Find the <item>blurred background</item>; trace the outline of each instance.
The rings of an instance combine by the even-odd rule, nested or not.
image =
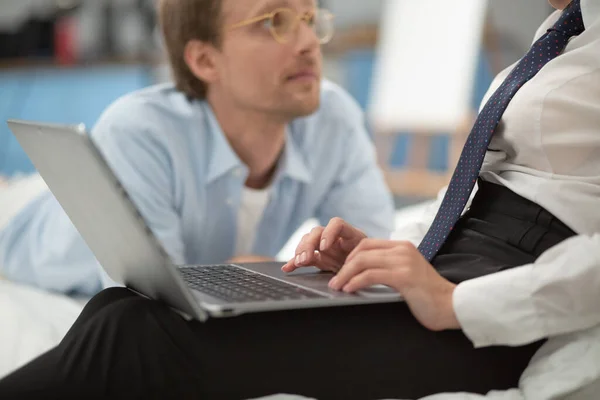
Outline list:
[[[324,47],[326,77],[346,88],[367,113],[369,125],[387,179],[400,207],[431,197],[446,182],[484,94],[494,75],[517,60],[528,49],[537,27],[552,11],[546,0],[462,0],[455,2],[421,0],[410,2],[398,0],[322,0],[320,4],[335,13],[336,35],[333,41]],[[107,104],[126,93],[170,78],[162,53],[154,11],[154,0],[0,0],[0,161],[0,176],[7,178],[36,172],[4,123],[7,118],[28,119],[61,123],[84,123],[90,129]]]

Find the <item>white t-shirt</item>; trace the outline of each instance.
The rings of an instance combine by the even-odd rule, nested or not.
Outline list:
[[[270,187],[262,189],[253,189],[243,186],[238,214],[238,225],[236,241],[235,256],[244,256],[253,254],[253,248],[256,237],[257,228],[270,198]]]

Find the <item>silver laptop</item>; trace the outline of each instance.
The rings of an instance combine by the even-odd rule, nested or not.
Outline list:
[[[327,285],[333,274],[318,271],[315,267],[301,269],[287,275],[280,270],[283,263],[271,263],[175,266],[149,228],[113,172],[83,126],[64,126],[11,120],[8,125],[42,177],[104,269],[113,280],[144,296],[164,302],[185,315],[203,321],[210,317],[232,316],[250,312],[400,301],[400,296],[389,287],[375,286],[354,294],[347,294],[330,290]]]

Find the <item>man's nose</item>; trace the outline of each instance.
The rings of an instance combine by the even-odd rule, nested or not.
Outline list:
[[[299,53],[306,53],[313,52],[320,49],[320,42],[314,29],[310,26],[304,21],[300,21],[297,34],[297,48]]]

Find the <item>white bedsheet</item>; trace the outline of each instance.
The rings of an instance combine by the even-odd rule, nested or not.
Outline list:
[[[69,298],[67,296],[59,295],[1,280],[0,282],[0,378],[5,375],[28,362],[57,344],[62,338],[76,319],[82,309],[83,303]]]

